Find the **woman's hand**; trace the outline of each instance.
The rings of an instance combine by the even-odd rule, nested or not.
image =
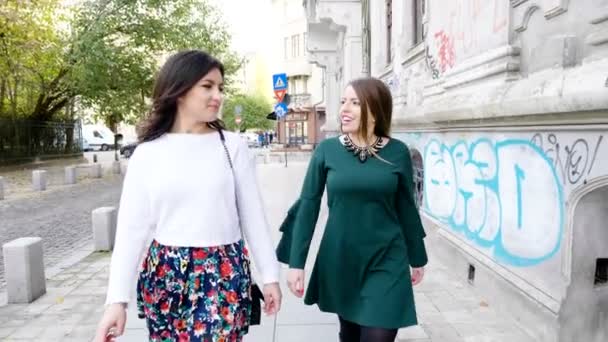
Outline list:
[[[289,269],[287,280],[288,286],[292,293],[300,298],[304,295],[304,291],[305,273],[303,269]]]
[[[114,342],[117,337],[122,335],[124,331],[127,317],[125,304],[120,303],[116,303],[108,306],[98,326],[94,342]]]
[[[411,277],[412,283],[414,286],[419,284],[422,280],[424,276],[424,267],[419,267],[421,268],[412,268]]]
[[[264,312],[268,315],[273,315],[279,312],[281,306],[282,294],[278,283],[271,283],[263,285],[264,305]]]

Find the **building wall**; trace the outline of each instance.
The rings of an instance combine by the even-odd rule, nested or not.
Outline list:
[[[339,100],[345,86],[350,80],[365,75],[365,67],[363,63],[362,19],[361,15],[362,11],[361,1],[357,0],[330,1],[316,0],[308,0],[304,2],[308,27],[308,59],[323,68],[324,88],[324,99],[326,115],[322,129],[325,135],[331,136],[339,132],[338,120]]]
[[[277,61],[271,66],[272,74],[279,73],[287,73],[289,84],[288,93],[291,97],[290,112],[293,114],[289,116],[290,122],[286,127],[284,123],[279,123],[277,127],[280,131],[279,138],[281,143],[290,143],[286,139],[286,128],[294,126],[291,132],[300,135],[307,135],[306,143],[313,144],[317,143],[319,139],[319,112],[324,106],[323,69],[308,60],[307,43],[307,22],[304,8],[301,0],[273,0],[274,18],[280,18],[279,23],[280,28],[274,36],[281,48],[276,50]],[[295,121],[301,121],[300,125]],[[298,140],[301,144],[303,140]]]
[[[522,0],[424,0],[392,0],[391,50],[388,52],[387,10],[385,1],[330,1],[308,0],[309,31],[316,31],[326,17],[335,20],[313,42],[322,50],[327,51],[332,31],[354,36],[361,28],[352,15],[352,7],[362,3],[369,5],[371,75],[382,79],[391,90],[394,100],[393,135],[421,153],[424,164],[422,213],[442,238],[444,258],[457,274],[467,278],[469,265],[477,268],[476,288],[493,300],[491,304],[511,312],[538,341],[571,341],[573,336],[586,341],[601,341],[608,335],[608,286],[595,274],[602,274],[601,259],[608,258],[607,240],[601,205],[591,198],[603,198],[608,188],[608,163],[600,156],[607,155],[608,111],[608,1]],[[352,71],[330,85],[327,94],[337,99],[344,84],[362,64],[350,62],[346,55],[355,55],[344,42],[333,55],[327,54],[328,68]],[[415,4],[423,4],[425,11],[418,17],[426,36],[419,42],[415,41]]]
[[[607,36],[608,22],[596,23],[608,9],[608,1],[569,2],[563,1],[427,1],[423,22],[427,37],[418,45],[413,43],[413,0],[393,1],[392,62],[387,62],[386,7],[380,3],[370,8],[372,42],[371,47],[372,75],[384,80],[395,97],[395,135],[422,153],[424,166],[424,186],[422,211],[440,231],[472,265],[481,264],[502,283],[481,288],[515,314],[540,341],[561,340],[581,327],[596,327],[575,333],[587,341],[606,333],[597,322],[607,320],[599,303],[608,299],[607,288],[594,284],[594,276],[575,274],[579,266],[593,273],[597,259],[608,257],[608,252],[592,248],[576,249],[573,239],[580,224],[573,218],[572,194],[589,188],[588,184],[605,178],[608,173],[608,164],[598,157],[608,153],[606,143],[608,98],[605,87],[608,71],[607,46],[601,43]],[[539,305],[527,316],[503,294],[513,285],[521,291],[513,293]],[[564,324],[562,317],[572,317],[572,295],[577,294],[587,308],[586,315],[578,315],[579,325]],[[599,222],[589,225],[588,237],[607,241]],[[466,278],[468,269],[459,264],[456,271]]]

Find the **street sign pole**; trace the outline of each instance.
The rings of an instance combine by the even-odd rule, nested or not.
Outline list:
[[[235,113],[235,122],[237,126],[238,131],[239,135],[241,132],[241,128],[242,118],[241,114],[242,110],[242,106],[240,105],[236,105],[234,109]]]
[[[287,155],[287,151],[284,147],[284,154],[285,164],[285,168],[289,167],[288,166]],[[285,115],[284,122],[285,127],[287,127],[287,119]]]
[[[285,118],[287,114],[288,112],[288,107],[283,101],[286,95],[288,82],[286,73],[282,73],[278,74],[274,74],[272,77],[273,85],[273,90],[278,103],[274,107],[274,112],[276,116],[277,122],[279,123],[281,119]],[[286,168],[288,164],[287,159],[287,151],[284,147],[285,166]],[[285,133],[288,130],[286,118],[284,121],[285,129]],[[287,134],[285,134],[285,142],[287,142]]]

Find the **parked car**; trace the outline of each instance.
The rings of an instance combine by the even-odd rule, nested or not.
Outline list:
[[[246,140],[249,147],[259,147],[258,135],[256,133],[250,132],[243,132],[245,133],[240,133],[240,136],[245,140]]]
[[[82,151],[84,152],[88,152],[92,150],[88,142],[84,137],[82,140]]]
[[[86,141],[90,149],[93,150],[107,151],[113,148],[115,143],[115,138],[114,134],[110,129],[105,126],[101,125],[83,125],[83,137]]]
[[[132,142],[125,145],[121,146],[120,150],[120,154],[126,158],[130,158],[131,154],[132,155],[138,144],[136,142]]]

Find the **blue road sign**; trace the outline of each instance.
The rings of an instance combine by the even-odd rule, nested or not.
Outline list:
[[[282,74],[277,74],[273,75],[272,80],[273,78],[273,90],[282,90],[287,89],[288,82],[287,81],[287,77],[285,73],[280,73]]]
[[[274,111],[276,115],[279,119],[284,117],[287,113],[288,111],[287,105],[286,105],[283,103],[277,103],[274,107]]]

